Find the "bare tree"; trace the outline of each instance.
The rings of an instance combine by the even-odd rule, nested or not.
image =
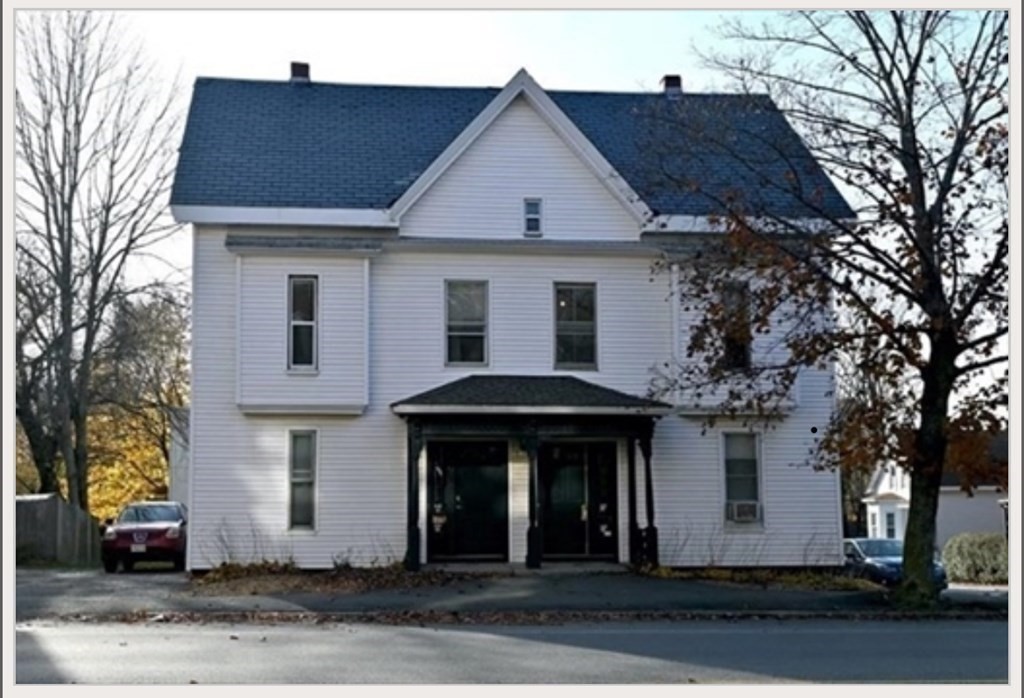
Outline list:
[[[686,254],[703,262],[686,266],[686,305],[699,311],[686,360],[668,383],[697,399],[716,402],[718,413],[770,421],[781,417],[795,390],[797,377],[809,367],[830,368],[839,349],[853,356],[855,368],[883,388],[885,400],[859,402],[855,444],[836,419],[817,435],[816,463],[835,467],[853,447],[877,461],[905,466],[911,477],[911,504],[905,538],[904,581],[897,598],[904,604],[932,604],[938,596],[931,575],[938,496],[951,434],[999,430],[1007,381],[1008,285],[1008,21],[1006,12],[832,12],[802,11],[753,28],[737,23],[725,25],[720,46],[740,52],[705,55],[707,62],[733,79],[749,97],[729,114],[716,113],[709,99],[703,114],[680,114],[670,103],[651,114],[650,170],[663,186],[705,197],[720,210],[721,234],[705,236]],[[750,187],[715,179],[715,171],[701,166],[711,151],[733,163],[732,173]],[[815,174],[816,161],[843,187],[855,211],[839,213],[832,189]],[[802,144],[760,118],[779,108],[803,137]],[[769,349],[745,366],[735,350],[754,343]],[[736,302],[737,285],[745,294]]]
[[[45,424],[66,473],[70,501],[87,508],[87,427],[95,352],[113,303],[126,292],[125,271],[130,258],[177,229],[165,212],[179,124],[173,86],[169,91],[158,89],[153,71],[144,63],[140,50],[128,46],[118,16],[84,12],[20,12],[17,19],[15,127],[17,252],[20,270],[31,270],[30,283],[19,284],[19,384],[18,417],[29,434],[34,423]],[[51,405],[32,404],[33,374],[52,382]],[[33,320],[37,306],[45,309],[46,326]],[[33,445],[33,457],[48,456]]]
[[[189,393],[189,301],[187,295],[169,288],[136,299],[124,298],[116,304],[108,333],[97,353],[93,401],[133,417],[140,430],[140,435],[160,451],[166,466],[170,467],[171,438],[174,431],[184,432],[188,429],[182,417]]]

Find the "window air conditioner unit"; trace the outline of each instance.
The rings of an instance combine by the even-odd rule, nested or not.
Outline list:
[[[738,523],[756,522],[760,520],[760,503],[756,501],[733,501],[726,504],[726,516],[727,520]]]

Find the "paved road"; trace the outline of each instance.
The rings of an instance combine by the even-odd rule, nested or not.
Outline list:
[[[1006,621],[925,621],[917,622],[763,621],[610,624],[512,627],[399,627],[364,625],[103,625],[36,622],[15,627],[16,682],[20,683],[160,684],[417,683],[609,683],[984,682],[1008,682],[1008,630]]]

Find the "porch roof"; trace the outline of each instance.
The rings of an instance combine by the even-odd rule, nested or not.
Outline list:
[[[398,415],[418,414],[539,414],[592,415],[639,415],[658,416],[668,414],[671,409],[670,405],[653,399],[639,397],[588,382],[572,376],[540,376],[470,375],[391,404],[392,411]]]

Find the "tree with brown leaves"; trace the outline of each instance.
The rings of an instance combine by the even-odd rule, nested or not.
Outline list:
[[[939,596],[931,577],[939,487],[957,434],[992,433],[1001,429],[1007,384],[1008,284],[1008,17],[1006,12],[895,11],[891,12],[800,11],[755,28],[729,23],[722,32],[737,52],[706,55],[709,64],[735,79],[744,91],[769,94],[750,96],[749,109],[780,109],[805,142],[775,141],[772,130],[744,129],[758,120],[724,119],[712,112],[680,119],[669,103],[651,114],[650,162],[660,184],[702,194],[720,210],[715,233],[691,237],[684,267],[684,306],[701,310],[692,331],[687,360],[667,376],[667,386],[711,405],[716,414],[770,422],[783,417],[792,402],[800,373],[810,367],[830,369],[839,350],[852,357],[854,368],[880,387],[884,400],[858,400],[818,430],[813,460],[821,468],[846,463],[890,463],[906,468],[911,476],[911,504],[905,538],[904,579],[897,598],[907,605],[931,605]],[[681,151],[673,143],[694,143],[728,156],[764,196],[754,199],[701,173],[701,148]],[[817,161],[839,185],[854,209],[850,215],[829,215],[825,189],[807,164]],[[779,215],[778,201],[801,207],[802,215]],[[736,347],[765,347],[744,361]]]

